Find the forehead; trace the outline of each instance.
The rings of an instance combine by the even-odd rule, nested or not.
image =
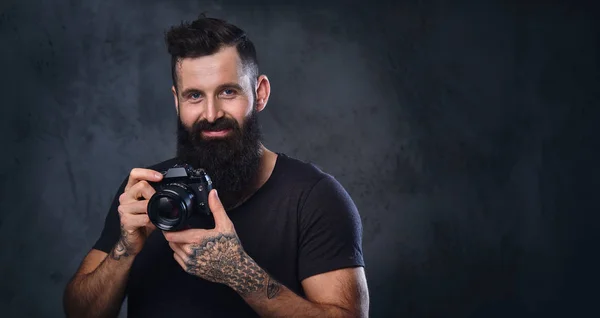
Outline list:
[[[243,65],[235,47],[226,47],[211,55],[192,58],[186,58],[180,61],[177,69],[180,85],[184,89],[190,87],[195,87],[201,89],[209,89],[225,83],[230,82],[242,84],[245,73],[243,69]]]

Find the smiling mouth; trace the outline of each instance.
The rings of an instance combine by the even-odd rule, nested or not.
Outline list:
[[[231,131],[231,129],[223,129],[225,130],[211,131],[204,131],[202,132],[203,136],[210,137],[222,137],[228,135]]]

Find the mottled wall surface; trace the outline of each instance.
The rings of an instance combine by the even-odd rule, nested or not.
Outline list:
[[[1,186],[0,237],[0,317],[60,317],[63,287],[100,233],[109,204],[122,178],[132,167],[149,165],[172,156],[175,148],[175,113],[170,89],[169,60],[162,38],[165,28],[204,11],[244,27],[257,45],[262,70],[272,82],[272,97],[260,118],[269,148],[315,163],[339,179],[358,204],[364,224],[364,247],[371,298],[371,317],[435,317],[582,316],[597,299],[597,204],[593,199],[598,189],[596,121],[599,94],[598,23],[593,7],[562,4],[531,5],[516,1],[511,4],[483,1],[450,5],[435,1],[382,2],[298,1],[284,5],[264,1],[234,2],[222,1],[3,1],[0,5]]]

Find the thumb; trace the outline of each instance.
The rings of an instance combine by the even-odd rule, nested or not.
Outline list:
[[[213,189],[209,194],[209,207],[212,213],[215,220],[215,226],[220,226],[224,225],[230,221],[225,210],[223,205],[218,196],[217,190]]]

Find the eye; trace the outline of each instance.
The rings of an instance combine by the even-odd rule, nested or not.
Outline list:
[[[225,89],[222,91],[223,95],[227,96],[231,96],[235,95],[236,91],[233,89]]]
[[[198,92],[194,92],[189,95],[191,99],[197,99],[201,97],[201,94]]]

